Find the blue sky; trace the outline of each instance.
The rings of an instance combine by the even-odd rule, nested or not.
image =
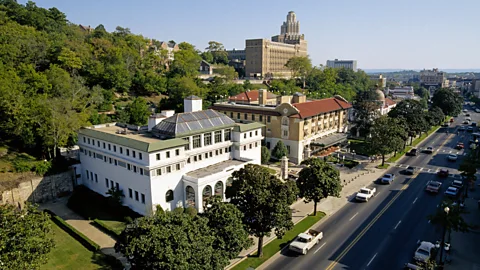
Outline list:
[[[84,0],[80,1],[66,0],[36,0],[37,5],[45,8],[56,7],[67,15],[68,19],[73,23],[94,26],[102,23],[108,31],[113,31],[116,26],[129,27],[132,32],[160,40],[187,41],[203,51],[209,40],[219,41],[228,49],[234,48],[244,49],[245,39],[260,38],[268,38],[280,32],[280,26],[290,10],[294,10],[300,23],[300,29],[308,42],[308,51],[314,65],[325,64],[327,59],[357,59],[359,68],[366,69],[408,68],[415,69],[432,68],[457,69],[480,68],[480,35],[478,31],[478,12],[480,8],[480,0],[404,0],[400,1],[384,0],[306,0],[288,1],[244,0],[240,1],[200,0]],[[23,4],[27,1],[19,0]]]

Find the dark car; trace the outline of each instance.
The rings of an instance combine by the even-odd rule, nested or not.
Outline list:
[[[448,177],[449,175],[449,170],[445,169],[440,169],[437,173],[438,176],[441,177]]]
[[[412,156],[417,156],[418,152],[419,151],[415,148],[411,149],[407,154],[407,155]]]

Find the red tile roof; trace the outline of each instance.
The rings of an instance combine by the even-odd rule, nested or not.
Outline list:
[[[328,98],[319,100],[309,101],[301,103],[297,103],[291,104],[299,110],[299,114],[291,117],[305,118],[317,115],[324,113],[351,108],[352,105],[340,99],[336,98]]]
[[[253,102],[258,101],[259,94],[259,90],[253,90],[249,91],[243,92],[234,96],[229,97],[229,100],[232,101],[244,101]],[[276,98],[276,95],[272,93],[267,91],[267,99],[271,99]]]
[[[396,104],[396,102],[391,99],[386,97],[385,100],[385,107],[388,107]]]

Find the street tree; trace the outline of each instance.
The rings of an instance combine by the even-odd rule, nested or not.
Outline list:
[[[432,101],[432,106],[436,106],[443,110],[444,115],[456,116],[461,112],[463,103],[463,99],[460,95],[456,93],[451,89],[445,88],[437,89],[431,99]]]
[[[453,204],[453,202],[447,200],[442,202],[436,209],[435,213],[427,217],[430,222],[435,225],[441,228],[450,233],[452,231],[465,233],[470,231],[471,225],[464,220],[463,215],[467,212],[462,208],[461,208],[459,204]],[[448,207],[449,209],[448,213],[445,212],[445,207]]]
[[[316,215],[318,202],[322,199],[326,198],[329,196],[339,197],[342,188],[338,170],[337,170],[329,164],[322,160],[317,158],[309,158],[301,163],[301,164],[307,166],[300,171],[298,180],[296,182],[299,189],[299,196],[304,198],[305,203],[314,202],[314,215]]]
[[[261,163],[264,164],[268,163],[270,159],[271,156],[270,151],[266,146],[262,146],[261,149]]]
[[[272,152],[272,156],[277,159],[280,160],[282,157],[287,156],[288,156],[288,150],[286,146],[285,145],[282,140],[279,140],[275,146]]]
[[[303,88],[305,88],[307,74],[312,68],[311,60],[310,60],[308,56],[295,56],[291,58],[290,58],[285,65],[290,70],[292,74],[292,78],[300,78],[303,84]]]
[[[228,265],[228,258],[222,253],[215,250],[214,245],[216,238],[212,230],[208,225],[209,219],[197,215],[193,215],[180,211],[164,212],[158,211],[151,216],[142,217],[135,220],[127,226],[120,236],[118,241],[115,245],[115,251],[123,253],[135,269],[222,269]]]
[[[48,255],[54,246],[54,242],[52,237],[51,224],[49,220],[48,214],[38,210],[34,205],[27,204],[25,208],[21,210],[10,204],[0,205],[0,269],[37,269],[48,261]]]
[[[230,203],[222,202],[220,198],[216,196],[213,196],[207,202],[207,207],[202,215],[208,219],[208,227],[214,232],[212,232],[215,237],[213,244],[214,249],[218,252],[221,252],[223,257],[230,259],[234,259],[244,249],[246,249],[253,245],[253,242],[244,226],[242,222],[244,215],[236,206]]]
[[[369,90],[358,93],[353,103],[354,113],[355,115],[354,120],[355,126],[357,130],[357,134],[360,135],[363,133],[366,138],[369,133],[374,121],[380,114],[380,109],[382,104],[379,100],[378,93],[374,90]]]
[[[477,178],[476,176],[477,170],[478,165],[479,165],[476,157],[475,152],[470,152],[468,156],[463,160],[459,167],[459,171],[461,171],[461,175],[465,178],[467,183],[466,192],[468,192],[468,187],[473,188],[473,186]]]
[[[440,108],[435,106],[436,107],[432,107],[428,110],[427,117],[426,115],[428,123],[429,121],[430,126],[439,125],[440,125],[444,122],[445,118],[445,116],[443,112]]]
[[[404,142],[404,138],[406,134],[405,128],[401,119],[392,118],[387,116],[382,116],[374,120],[375,121],[370,131],[371,137],[368,139],[367,144],[370,152],[382,156],[382,167],[385,162],[385,155],[389,154],[397,150],[403,146]]]
[[[426,113],[422,105],[419,101],[411,99],[403,100],[396,105],[388,114],[389,117],[394,118],[401,118],[405,120],[406,125],[406,129],[412,141],[414,137],[418,134],[423,132],[429,129],[429,124],[426,119]]]
[[[259,257],[263,256],[263,243],[264,237],[269,236],[273,229],[277,237],[283,236],[285,232],[293,227],[292,216],[290,205],[295,201],[298,189],[293,181],[283,182],[270,173],[268,169],[259,165],[249,164],[237,171],[233,172],[231,179],[231,183],[226,190],[226,197],[244,214],[243,223],[246,227],[249,234],[258,237],[258,249],[257,253]]]

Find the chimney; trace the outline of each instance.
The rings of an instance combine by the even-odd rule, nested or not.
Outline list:
[[[306,96],[301,93],[298,92],[293,95],[292,103],[301,103],[306,102]]]
[[[196,96],[192,95],[187,97],[184,99],[184,112],[190,112],[201,111],[202,109],[202,99]]]
[[[148,123],[148,131],[150,131],[158,124],[164,119],[166,118],[165,115],[161,114],[153,114],[149,116]],[[163,111],[162,112],[163,114]]]
[[[259,105],[263,105],[263,106],[267,104],[267,90],[265,89],[259,89],[258,92],[258,96],[259,94],[258,99]]]

